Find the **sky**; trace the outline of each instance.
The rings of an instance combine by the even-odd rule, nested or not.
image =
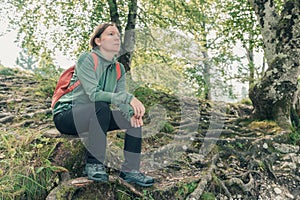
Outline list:
[[[15,42],[17,35],[17,31],[13,31],[8,33],[4,33],[7,31],[8,27],[8,22],[7,15],[3,16],[3,14],[1,14],[0,25],[0,29],[1,33],[0,38],[0,63],[5,66],[8,67],[13,67],[16,65],[15,62],[18,55],[21,49],[19,48]]]
[[[16,62],[17,57],[18,57],[20,52],[22,49],[18,46],[16,42],[17,36],[17,31],[11,31],[11,32],[4,34],[0,36],[0,62],[3,66],[8,67],[13,67],[11,68],[17,67]],[[61,54],[58,53],[56,57],[54,58],[57,65],[63,68],[66,68],[74,64],[74,61],[69,59]],[[4,19],[0,19],[0,30],[7,30],[8,26],[7,21]]]
[[[10,33],[3,35],[5,36],[0,37],[0,63],[5,66],[8,67],[15,67],[15,62],[20,50],[21,50],[14,42],[14,41],[16,38],[16,32],[12,32]]]
[[[16,67],[16,60],[19,55],[20,51],[22,50],[16,43],[17,35],[17,31],[12,31],[8,33],[3,34],[8,28],[8,20],[7,15],[11,15],[11,12],[9,12],[5,14],[1,13],[0,18],[0,62],[3,66],[8,67]],[[60,54],[54,58],[58,66],[66,68],[74,63],[74,61],[71,61],[67,58],[61,54]],[[0,6],[4,6],[2,5],[0,4]],[[66,67],[63,66],[68,66]]]
[[[0,62],[3,66],[8,67],[13,67],[11,68],[17,67],[16,62],[17,57],[18,57],[21,50],[22,50],[15,42],[17,36],[17,32],[10,32],[0,37]],[[57,65],[63,68],[66,68],[74,64],[74,61],[70,60],[65,56],[61,55],[63,54],[58,54],[55,58]]]

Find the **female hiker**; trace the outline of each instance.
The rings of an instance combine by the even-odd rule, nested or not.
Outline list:
[[[128,182],[132,182],[142,186],[150,186],[154,183],[154,179],[140,172],[140,157],[141,153],[143,117],[145,109],[142,103],[135,97],[125,91],[125,83],[126,79],[124,66],[120,65],[120,78],[118,78],[118,66],[116,58],[120,50],[120,34],[115,24],[111,23],[104,23],[96,27],[90,39],[90,44],[93,51],[83,53],[78,59],[74,74],[71,80],[71,84],[80,79],[80,84],[72,91],[62,96],[55,104],[53,109],[54,121],[56,127],[61,133],[78,135],[87,132],[87,140],[86,142],[87,156],[85,171],[89,179],[104,182],[108,182],[108,176],[105,169],[106,137],[108,131],[119,129],[126,129],[124,145],[124,161],[121,168],[119,176],[124,180]],[[117,105],[118,110],[111,110],[111,104]]]

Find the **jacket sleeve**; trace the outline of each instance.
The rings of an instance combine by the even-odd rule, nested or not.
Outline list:
[[[79,57],[76,68],[77,73],[76,71],[77,76],[81,83],[81,85],[89,98],[92,102],[101,101],[111,103],[113,103],[117,105],[130,103],[131,99],[132,99],[132,95],[131,95],[125,92],[127,91],[118,90],[118,92],[110,92],[102,91],[98,83],[99,83],[94,70],[94,61],[92,55],[89,53],[84,53]]]
[[[124,92],[126,93],[128,97],[128,101],[123,102],[118,104],[113,102],[113,103],[117,105],[121,112],[123,113],[124,117],[128,119],[129,122],[134,113],[132,106],[130,104],[131,101],[134,96],[131,94],[126,92],[126,75],[125,70],[123,65],[121,63],[121,77],[117,82],[117,86],[115,91],[116,93],[120,93]]]

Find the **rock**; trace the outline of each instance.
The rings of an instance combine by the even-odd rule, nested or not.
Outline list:
[[[297,153],[299,150],[299,146],[289,145],[291,144],[287,144],[281,143],[283,144],[275,143],[274,142],[273,146],[275,149],[282,153]]]
[[[282,193],[281,189],[276,187],[275,189],[274,187],[274,192],[278,195],[280,195]]]
[[[0,123],[4,123],[3,124],[7,123],[12,122],[15,117],[12,115],[8,116],[6,116],[0,119]]]
[[[56,138],[61,137],[61,133],[56,129],[50,129],[48,130],[42,135],[48,138]]]
[[[268,149],[268,144],[266,143],[264,143],[263,146],[264,149]]]

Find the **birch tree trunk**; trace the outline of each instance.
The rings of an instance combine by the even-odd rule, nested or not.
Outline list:
[[[260,25],[264,44],[264,52],[269,67],[266,72],[263,78],[250,89],[249,94],[254,106],[254,118],[261,120],[274,120],[283,128],[290,128],[291,123],[290,114],[290,109],[292,105],[294,96],[297,94],[299,72],[300,46],[300,21],[299,17],[300,11],[300,4],[299,0],[288,0],[284,3],[284,7],[280,15],[276,12],[274,2],[273,0],[249,0],[255,11]]]
[[[130,0],[128,3],[128,12],[127,23],[125,29],[124,37],[122,42],[119,60],[124,66],[126,71],[130,71],[130,66],[135,44],[135,30],[138,6],[137,5],[137,0]],[[116,23],[120,32],[121,34],[122,32],[120,25],[122,23],[120,22],[117,4],[117,0],[108,0],[110,11],[111,21]]]

